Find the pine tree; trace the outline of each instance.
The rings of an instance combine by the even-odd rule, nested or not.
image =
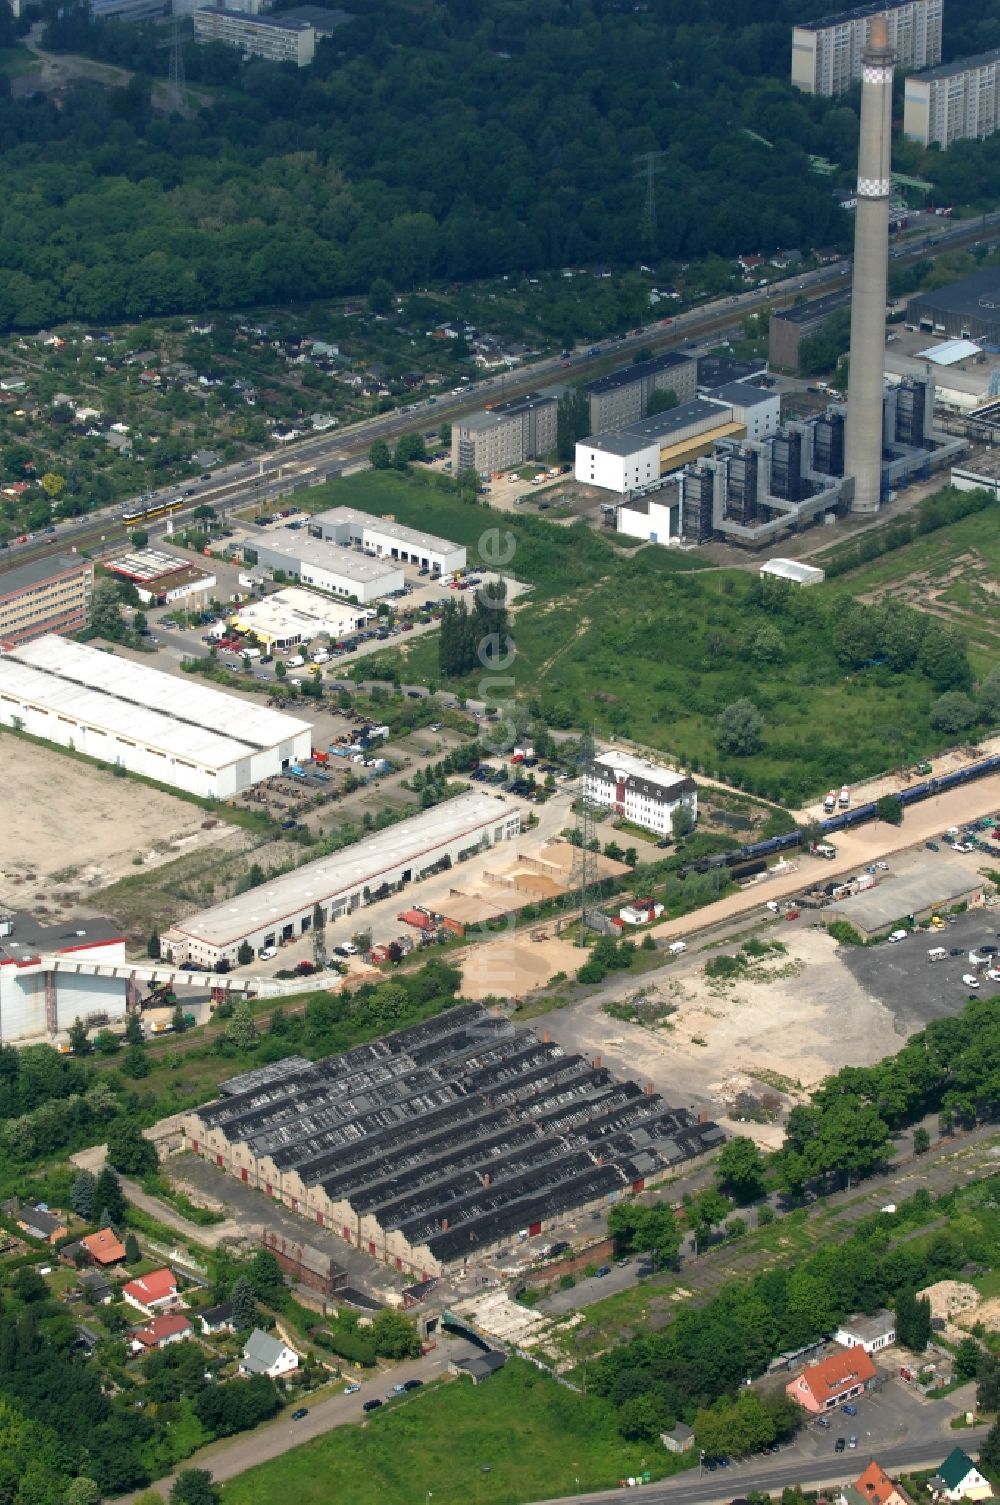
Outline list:
[[[156,960],[161,959],[161,946],[159,934],[154,926],[147,943],[147,954],[149,958]]]
[[[126,1236],[124,1242],[125,1254],[126,1262],[130,1264],[136,1263],[141,1258],[141,1253],[137,1238],[133,1232],[129,1231]]]
[[[179,1034],[184,1032],[187,1026],[183,1007],[179,1002],[173,1010],[171,1018],[171,1026],[173,1031]]]
[[[100,1226],[109,1225],[117,1227],[124,1221],[126,1204],[118,1176],[110,1166],[105,1166],[98,1175],[94,1189],[94,1206],[101,1209]]]
[[[251,1328],[256,1324],[257,1311],[254,1288],[247,1276],[241,1276],[234,1284],[231,1294],[234,1326],[239,1330]]]
[[[91,1052],[92,1046],[87,1034],[86,1027],[78,1016],[71,1026],[68,1033],[68,1040],[71,1052],[75,1056],[85,1056]]]
[[[93,1174],[87,1170],[81,1170],[75,1178],[70,1193],[70,1205],[74,1213],[85,1221],[89,1222],[93,1216],[94,1208],[94,1196],[96,1180]]]
[[[127,1017],[124,1035],[125,1040],[128,1045],[142,1045],[144,1041],[143,1027],[140,1014],[136,1012],[130,1012]]]

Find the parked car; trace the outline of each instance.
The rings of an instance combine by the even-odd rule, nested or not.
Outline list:
[[[362,1409],[366,1412],[370,1412],[381,1407],[383,1403],[379,1398],[374,1398],[364,1402]]]
[[[360,1392],[361,1385],[354,1383],[346,1385],[343,1393],[346,1395],[352,1395]]]
[[[967,987],[977,991],[980,986],[979,978],[973,974],[969,973],[965,973],[962,977],[962,983]]]
[[[856,1449],[859,1441],[855,1435],[851,1435],[848,1439],[848,1448],[852,1449]]]
[[[308,1408],[302,1407],[292,1413],[291,1419],[294,1421],[300,1420],[309,1415]]]
[[[835,1444],[835,1453],[841,1453],[846,1450],[846,1440],[842,1437],[837,1437]]]
[[[259,954],[260,959],[272,959],[277,956],[277,950],[276,946],[267,946],[262,948]]]
[[[418,1378],[412,1378],[404,1382],[403,1387],[404,1391],[411,1391],[423,1387],[423,1381]]]
[[[786,921],[794,921],[800,917],[800,910],[796,909],[791,909],[786,912],[784,917]]]
[[[603,1278],[610,1274],[610,1266],[605,1265],[597,1268],[594,1275],[598,1278]]]
[[[932,840],[928,840],[925,844],[926,848],[931,851],[936,852],[940,850],[939,844]]]
[[[852,1417],[857,1416],[858,1412],[857,1407],[854,1405],[849,1403],[844,1405],[843,1410],[844,1414]]]
[[[816,1420],[816,1425],[821,1428],[825,1429],[829,1429],[831,1425],[829,1418],[824,1416],[819,1416]]]

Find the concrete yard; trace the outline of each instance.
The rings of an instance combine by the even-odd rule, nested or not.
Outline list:
[[[181,855],[210,847],[233,852],[243,849],[245,833],[178,798],[26,740],[4,740],[5,783],[3,844],[0,859],[0,896],[5,904],[53,919],[93,907],[89,894],[141,869],[132,860],[141,855],[143,871],[152,869]],[[15,768],[21,797],[15,798],[11,787]]]

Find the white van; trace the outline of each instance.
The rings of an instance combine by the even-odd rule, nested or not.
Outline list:
[[[933,947],[928,949],[928,960],[932,963],[938,962],[946,959],[948,954],[944,947]]]
[[[297,654],[287,659],[287,668],[296,668],[304,666],[305,661],[303,655]]]
[[[317,664],[322,664],[328,662],[330,656],[328,650],[320,648],[313,655],[313,662]]]
[[[677,956],[683,954],[687,949],[687,944],[681,939],[670,944],[667,948],[670,954]]]
[[[907,939],[909,932],[904,929],[896,929],[890,933],[887,939],[890,944],[898,943]]]

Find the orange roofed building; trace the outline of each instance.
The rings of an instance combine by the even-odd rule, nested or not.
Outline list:
[[[786,1394],[813,1415],[830,1410],[862,1393],[876,1377],[876,1371],[872,1361],[861,1346],[854,1346],[807,1367],[802,1374],[786,1385]]]
[[[126,1253],[124,1246],[112,1229],[109,1227],[82,1238],[80,1242],[92,1259],[99,1265],[108,1265],[117,1263],[125,1259]]]
[[[857,1479],[843,1490],[841,1496],[842,1505],[885,1505],[912,1505],[910,1498],[898,1484],[890,1478],[878,1463],[874,1459]]]

